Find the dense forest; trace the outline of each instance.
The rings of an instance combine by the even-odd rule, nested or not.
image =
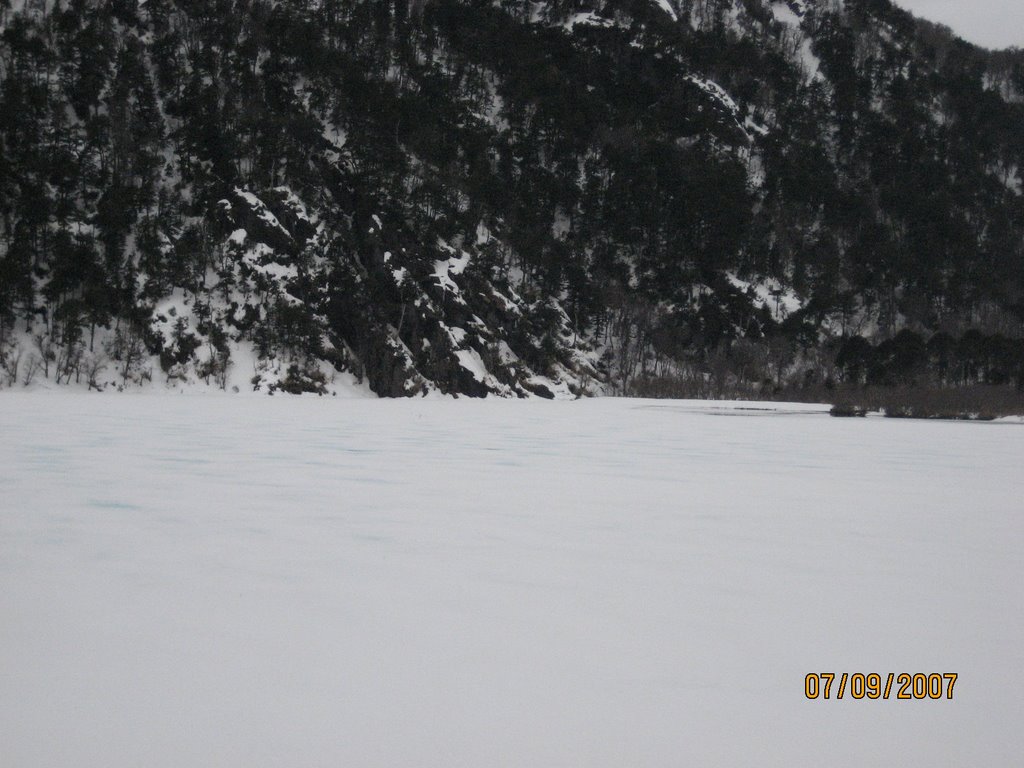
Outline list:
[[[1024,387],[1024,52],[981,50],[883,0],[173,0],[0,0],[0,386],[44,381],[95,388],[196,384],[274,392],[329,392],[342,383],[364,383],[381,396],[440,393],[561,396],[608,393],[767,397],[864,386]]]

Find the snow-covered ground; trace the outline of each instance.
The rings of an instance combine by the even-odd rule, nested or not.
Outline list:
[[[1024,427],[1013,425],[828,418],[820,408],[640,401],[389,401],[3,392],[0,396],[0,765],[21,768],[397,766],[557,768],[576,766],[1011,766],[1024,754]],[[803,677],[809,672],[958,672],[952,701],[807,701]]]

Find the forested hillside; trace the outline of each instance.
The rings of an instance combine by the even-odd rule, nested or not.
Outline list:
[[[442,393],[562,396],[606,392],[769,396],[783,391],[865,385],[1024,385],[1024,52],[980,50],[882,0],[515,0],[0,0],[0,386],[42,381],[98,388],[192,384],[320,394],[357,382],[384,396]]]

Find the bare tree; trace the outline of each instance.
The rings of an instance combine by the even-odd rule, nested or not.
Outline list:
[[[118,371],[120,375],[122,388],[126,386],[137,377],[146,378],[146,374],[140,370],[145,354],[145,349],[141,338],[134,328],[122,329],[116,329],[114,338],[106,344],[107,352],[110,358],[118,362]]]
[[[49,334],[41,333],[33,337],[34,344],[39,354],[39,364],[41,367],[45,378],[49,378],[49,363],[56,360],[52,338]]]
[[[59,385],[63,377],[64,384],[69,384],[73,374],[78,381],[84,352],[84,343],[76,341],[58,350],[56,361],[56,381]]]
[[[24,374],[23,381],[24,386],[29,386],[33,381],[36,375],[42,369],[42,363],[38,355],[32,353],[29,358],[27,366]]]
[[[22,351],[19,345],[13,344],[6,350],[0,350],[0,370],[2,370],[4,375],[4,380],[7,387],[12,387],[17,383],[18,377],[18,372],[22,355]]]
[[[87,378],[87,382],[90,390],[93,389],[101,391],[103,387],[99,384],[98,379],[99,374],[106,368],[106,357],[101,354],[91,354],[85,359],[84,370]]]

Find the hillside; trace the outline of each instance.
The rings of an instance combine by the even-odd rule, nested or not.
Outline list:
[[[94,388],[191,385],[324,394],[354,384],[386,397],[433,393],[553,397],[605,392],[757,395],[848,384],[1024,386],[1024,53],[978,49],[882,0],[577,0],[371,0],[321,1],[134,0],[0,1],[0,385],[40,381]]]

